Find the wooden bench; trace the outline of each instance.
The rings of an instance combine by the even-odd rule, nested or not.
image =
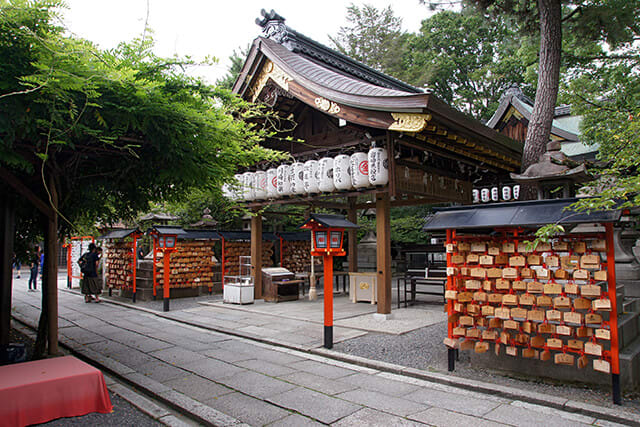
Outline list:
[[[408,300],[407,296],[410,295],[411,297],[410,301],[414,304],[416,295],[432,295],[441,296],[444,302],[444,297],[446,285],[446,277],[430,277],[426,278],[422,276],[407,275],[398,279],[397,294],[398,308],[400,308],[402,301],[407,308]],[[401,301],[401,287],[404,294],[404,299]]]

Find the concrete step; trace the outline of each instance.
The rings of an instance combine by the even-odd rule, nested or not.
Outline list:
[[[620,316],[624,311],[623,307],[624,295],[623,293],[618,293],[616,294],[617,308],[618,316]]]
[[[622,306],[623,308],[623,312],[640,312],[640,298],[626,298],[623,302]]]
[[[640,313],[636,312],[627,312],[629,313],[624,313],[618,317],[618,326],[619,348],[623,349],[624,348],[635,340],[640,334]]]
[[[640,337],[636,337],[636,339],[629,343],[630,344],[620,351],[619,357],[620,363],[620,376],[623,381],[623,387],[629,387],[634,384],[637,386],[640,382]]]
[[[624,285],[625,287],[625,295],[629,297],[640,297],[640,281],[636,280],[618,280],[618,285]]]

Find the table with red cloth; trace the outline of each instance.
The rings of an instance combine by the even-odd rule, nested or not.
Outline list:
[[[109,413],[113,410],[104,378],[101,371],[71,356],[20,363],[11,365],[0,366],[0,426],[22,426],[50,421],[57,418],[79,416],[94,412]]]

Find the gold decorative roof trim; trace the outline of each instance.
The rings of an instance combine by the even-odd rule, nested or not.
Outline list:
[[[264,64],[249,92],[253,103],[257,98],[269,79],[273,81],[284,90],[288,91],[288,83],[294,79],[289,76],[280,68],[270,60],[267,59]]]
[[[430,114],[406,113],[390,113],[395,121],[387,128],[390,130],[412,132],[420,132],[425,128],[432,117]]]
[[[317,108],[330,114],[338,114],[341,110],[340,106],[334,102],[326,99],[322,97],[316,97],[314,101]]]

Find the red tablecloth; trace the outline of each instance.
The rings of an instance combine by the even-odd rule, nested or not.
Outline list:
[[[0,366],[0,426],[22,426],[46,422],[56,418],[78,416],[94,412],[108,413],[112,411],[112,406],[102,372],[72,356],[61,357],[4,366]]]

